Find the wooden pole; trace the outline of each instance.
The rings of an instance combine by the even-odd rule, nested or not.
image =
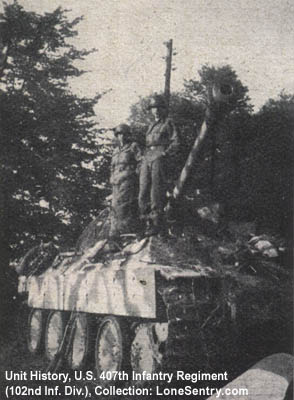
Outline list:
[[[164,93],[167,105],[169,108],[170,94],[170,84],[171,78],[172,58],[172,54],[173,40],[171,39],[167,42],[165,42],[165,44],[167,48],[166,65],[165,80],[165,84]]]

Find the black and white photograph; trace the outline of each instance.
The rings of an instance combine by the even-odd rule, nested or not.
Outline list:
[[[293,400],[293,235],[294,73],[294,2],[285,0],[0,0],[0,346],[0,400],[79,400],[83,399],[168,400],[188,399],[209,400]]]

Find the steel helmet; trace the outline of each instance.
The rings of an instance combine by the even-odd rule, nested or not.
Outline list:
[[[131,133],[130,126],[126,124],[121,124],[117,126],[114,131],[115,136],[119,135],[117,134],[122,134],[127,137],[130,137]]]
[[[165,97],[162,95],[155,94],[151,99],[150,102],[148,109],[155,108],[160,108],[167,109],[167,105]]]

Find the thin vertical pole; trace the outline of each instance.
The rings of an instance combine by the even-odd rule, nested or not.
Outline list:
[[[165,81],[165,86],[164,93],[167,105],[169,106],[170,96],[170,85],[171,77],[172,57],[172,53],[173,41],[171,38],[169,41],[165,43],[167,48],[166,64]]]

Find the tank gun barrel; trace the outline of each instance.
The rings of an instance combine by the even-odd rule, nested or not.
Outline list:
[[[219,118],[220,105],[223,103],[227,103],[231,97],[233,93],[233,87],[228,84],[223,84],[221,85],[214,85],[208,92],[208,105],[206,110],[205,117],[203,122],[199,133],[196,138],[185,164],[178,179],[173,191],[172,195],[175,200],[179,198],[183,191],[185,184],[187,180],[190,175],[191,170],[195,162],[200,149],[203,142],[208,133],[209,133]]]

